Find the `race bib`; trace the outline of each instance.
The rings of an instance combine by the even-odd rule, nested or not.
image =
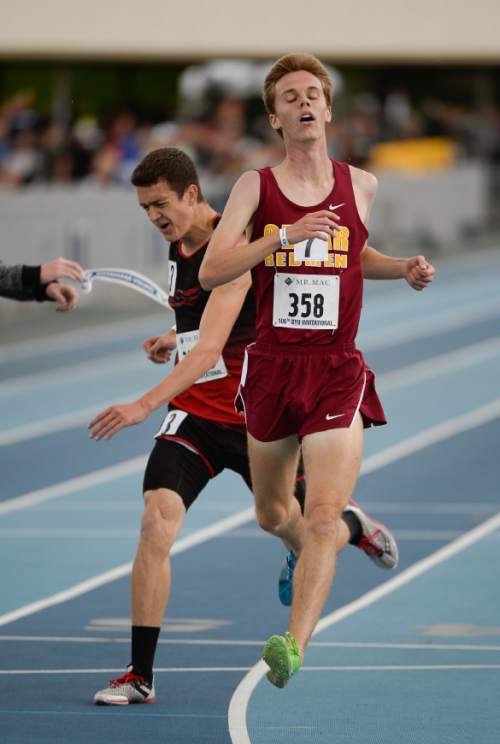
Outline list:
[[[294,245],[294,261],[302,261],[307,259],[325,261],[328,259],[328,241],[315,237],[300,242]]]
[[[175,294],[177,275],[177,262],[170,260],[168,261],[169,289],[169,296],[173,296]]]
[[[300,274],[276,273],[274,277],[273,323],[275,327],[317,330],[325,329],[336,330],[338,326],[340,276],[336,275]]]
[[[179,410],[172,410],[167,413],[158,433],[154,436],[158,437],[166,435],[172,435],[176,433],[180,425],[189,413]]]
[[[178,357],[180,362],[186,356],[199,341],[199,330],[181,333],[177,332],[176,336]],[[229,376],[222,356],[220,356],[216,364],[201,377],[197,380],[195,384],[203,383],[217,379],[223,378]]]

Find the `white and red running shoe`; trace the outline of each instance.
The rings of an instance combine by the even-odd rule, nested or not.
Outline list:
[[[390,531],[386,526],[370,517],[355,501],[351,500],[346,506],[344,511],[354,513],[360,521],[363,535],[359,542],[354,545],[361,550],[380,568],[387,570],[393,569],[397,566],[399,559],[399,552],[396,540]]]
[[[124,705],[140,703],[154,703],[156,700],[155,695],[154,684],[150,684],[141,676],[134,673],[130,666],[125,675],[109,681],[108,687],[96,693],[93,700],[96,705]]]

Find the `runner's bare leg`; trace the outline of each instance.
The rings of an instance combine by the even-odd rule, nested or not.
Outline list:
[[[295,638],[300,649],[304,650],[320,616],[334,577],[337,550],[331,548],[337,545],[340,530],[345,526],[341,519],[342,512],[350,499],[359,475],[363,446],[363,426],[359,412],[351,427],[320,432],[305,436],[302,443],[302,448],[307,484],[307,494],[304,517],[305,525],[302,550],[295,571],[293,585],[293,596],[289,627],[289,631]]]
[[[132,591],[131,595],[132,615],[132,625],[139,626],[160,627],[170,592],[171,583],[170,550],[182,525],[186,511],[180,496],[173,491],[166,489],[159,489],[154,491],[147,491],[144,495],[145,506],[141,524],[141,533],[132,572]]]
[[[285,544],[298,555],[302,549],[303,529],[304,522],[298,501],[294,498],[294,493],[300,450],[297,436],[271,442],[259,442],[248,433],[248,445],[252,483],[258,522],[263,529],[282,539]]]
[[[298,458],[297,445],[297,438],[293,437],[268,443],[256,440],[248,433],[249,450],[252,478],[252,483],[258,521],[262,528],[281,538],[287,548],[292,550],[297,556],[301,553],[304,536],[305,522],[301,515],[297,500],[292,497],[295,483]],[[334,549],[337,554],[349,543],[350,533],[347,524],[341,520],[337,528]],[[306,493],[310,490],[306,484]]]

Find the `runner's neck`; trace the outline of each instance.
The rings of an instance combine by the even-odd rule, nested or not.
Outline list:
[[[194,218],[188,231],[181,239],[183,252],[187,257],[193,254],[209,241],[214,231],[214,220],[218,213],[206,202],[201,202],[195,209]]]
[[[322,201],[331,193],[334,183],[334,175],[333,166],[325,148],[318,148],[308,151],[300,148],[290,147],[287,152],[287,157],[272,171],[283,194],[293,202],[305,206],[318,204]]]

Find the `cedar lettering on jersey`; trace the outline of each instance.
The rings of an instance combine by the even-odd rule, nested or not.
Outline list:
[[[305,207],[294,203],[281,192],[271,167],[260,169],[260,200],[253,222],[252,241],[292,224],[308,213],[331,208],[339,215],[341,228],[328,242],[316,241],[321,251],[310,258],[309,243],[281,247],[252,269],[252,275],[257,315],[256,336],[258,344],[305,346],[323,346],[331,352],[354,343],[359,323],[362,301],[363,279],[360,255],[369,234],[357,211],[349,166],[332,160],[334,183],[331,193],[320,204]],[[282,285],[300,283],[306,287],[295,294]],[[277,272],[288,275],[277,282],[274,277]],[[332,296],[338,289],[339,295],[332,308]],[[321,291],[314,290],[316,286],[325,285]],[[274,307],[278,295],[279,307]]]
[[[234,410],[234,400],[238,390],[245,347],[255,339],[255,308],[252,291],[250,290],[223,351],[223,358],[229,375],[224,378],[193,385],[170,402],[173,406],[206,419],[231,426],[244,426],[244,418]],[[169,255],[169,303],[175,314],[175,320],[178,334],[199,330],[202,315],[211,293],[201,289],[198,277],[201,264],[208,244],[203,245],[193,254],[188,256],[183,251],[181,240],[170,244]],[[218,216],[214,222],[214,228],[220,219]]]

